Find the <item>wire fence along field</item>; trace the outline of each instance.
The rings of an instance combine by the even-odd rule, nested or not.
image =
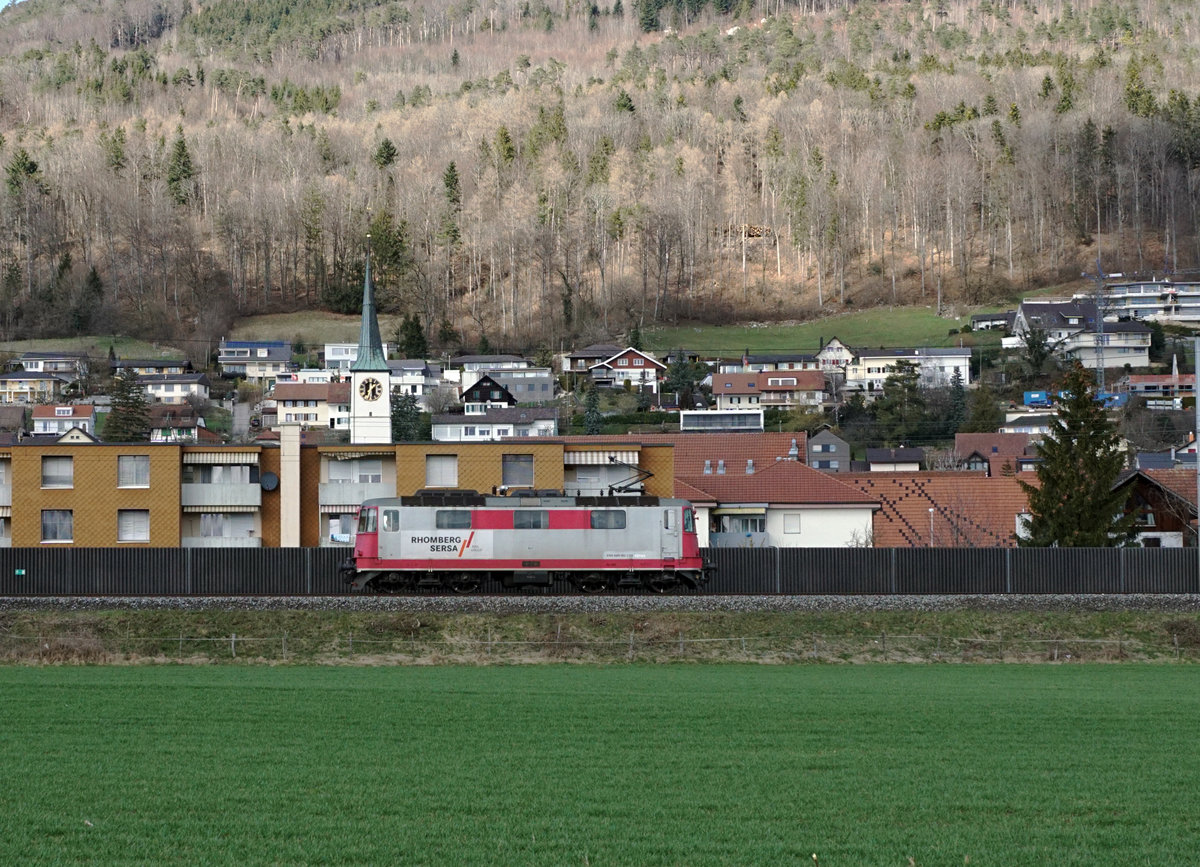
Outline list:
[[[853,663],[876,662],[916,663],[1049,662],[1053,663],[1138,661],[1193,662],[1200,658],[1200,648],[1187,636],[1173,635],[1165,642],[1150,642],[1135,637],[1093,638],[873,633],[831,635],[814,633],[801,638],[769,636],[689,637],[682,632],[647,635],[631,632],[626,637],[607,639],[581,638],[560,634],[532,640],[495,636],[434,638],[422,635],[380,637],[350,632],[320,636],[258,635],[138,636],[50,635],[0,633],[0,661],[45,663],[145,661],[191,663],[197,662],[366,663],[420,664],[433,662],[477,664],[535,662],[658,662],[669,661],[795,663]]]

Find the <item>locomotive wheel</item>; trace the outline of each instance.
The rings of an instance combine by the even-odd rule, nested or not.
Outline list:
[[[646,584],[647,588],[652,592],[658,594],[664,594],[676,587],[678,583],[674,577],[665,574],[652,577],[647,579]]]
[[[577,580],[576,585],[581,592],[587,594],[596,594],[604,592],[608,589],[609,582],[607,577],[599,574],[589,574],[581,577]]]
[[[466,594],[478,591],[480,584],[480,580],[475,577],[467,575],[462,575],[451,580],[450,585],[453,592],[457,594]]]

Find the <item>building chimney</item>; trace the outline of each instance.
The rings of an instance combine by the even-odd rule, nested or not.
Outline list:
[[[788,453],[788,458],[791,460],[798,460],[798,456],[799,456],[797,440],[793,437]]]

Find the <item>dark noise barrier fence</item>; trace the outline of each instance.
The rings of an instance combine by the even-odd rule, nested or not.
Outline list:
[[[1200,594],[1200,551],[1194,548],[1177,549],[821,548],[719,548],[706,551],[719,568],[716,577],[700,592],[706,594],[863,595],[960,594]],[[102,548],[0,548],[0,596],[105,596],[344,595],[349,591],[337,576],[337,566],[348,554],[344,548],[253,549],[183,548],[131,549]],[[573,592],[567,582],[556,582],[551,593]],[[487,582],[482,592],[500,592],[500,585]]]

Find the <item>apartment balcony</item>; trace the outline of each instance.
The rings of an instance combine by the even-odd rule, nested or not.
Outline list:
[[[217,510],[223,507],[261,507],[261,488],[258,484],[246,483],[186,483],[181,485],[181,504],[184,508],[193,507],[202,507]]]
[[[12,490],[11,486],[0,486],[0,507],[11,507],[12,503]]]
[[[262,548],[262,538],[256,535],[252,536],[196,537],[181,537],[181,547],[188,548]]]
[[[319,484],[319,506],[340,506],[357,505],[368,499],[388,497],[395,497],[395,482],[360,483],[352,482],[328,482]]]

